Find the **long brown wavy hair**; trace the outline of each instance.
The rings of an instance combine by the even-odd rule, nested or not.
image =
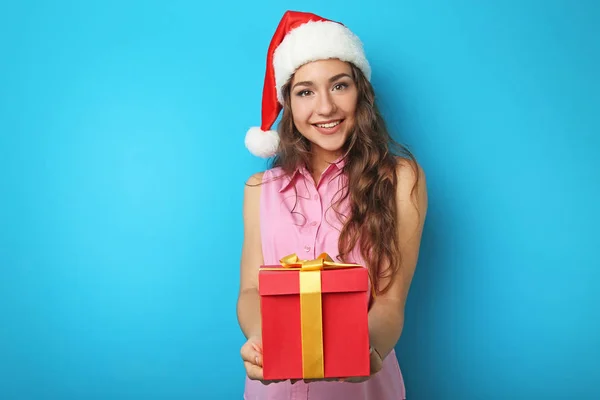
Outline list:
[[[399,246],[396,198],[398,157],[409,158],[418,178],[416,159],[408,148],[394,141],[389,132],[377,106],[373,88],[360,69],[350,63],[358,94],[354,125],[342,150],[346,161],[343,170],[348,178],[347,185],[341,189],[341,194],[331,207],[341,216],[338,207],[342,201],[349,198],[350,212],[346,217],[339,237],[339,260],[346,261],[357,245],[371,275],[376,293],[383,293],[388,290],[401,264],[401,256]],[[271,163],[271,167],[280,167],[285,174],[292,174],[299,165],[305,165],[310,169],[310,142],[297,130],[293,121],[290,99],[292,77],[282,89],[284,99],[283,114],[278,129],[280,140],[278,151]],[[388,284],[381,288],[380,284],[382,278],[387,278]]]

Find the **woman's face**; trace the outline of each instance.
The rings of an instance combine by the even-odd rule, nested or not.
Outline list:
[[[356,85],[352,77],[352,70],[348,63],[335,59],[312,62],[304,65],[295,72],[291,85],[291,107],[294,123],[299,132],[312,143],[311,151],[321,153],[329,153],[335,156],[339,155],[344,144],[355,122],[355,113],[358,95]]]

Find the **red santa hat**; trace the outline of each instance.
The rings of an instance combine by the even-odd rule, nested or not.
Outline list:
[[[367,79],[371,80],[371,70],[363,49],[360,39],[341,23],[329,20],[311,13],[287,11],[283,16],[272,38],[267,55],[267,61],[262,101],[262,118],[261,127],[251,127],[246,134],[245,145],[252,154],[260,157],[267,158],[276,154],[279,143],[279,137],[277,131],[271,129],[282,108],[283,100],[281,89],[298,68],[307,63],[314,61],[328,59],[337,59],[352,63],[361,70]]]

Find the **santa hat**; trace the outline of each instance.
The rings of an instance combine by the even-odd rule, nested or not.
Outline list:
[[[338,59],[352,63],[361,70],[367,79],[371,79],[371,70],[363,49],[360,39],[341,23],[329,20],[311,13],[287,11],[283,16],[268,47],[267,60],[262,102],[262,121],[260,127],[253,127],[248,130],[245,140],[245,145],[252,154],[260,157],[267,158],[276,154],[279,143],[279,137],[277,131],[271,129],[282,108],[283,100],[281,89],[298,68],[309,62],[327,59]]]

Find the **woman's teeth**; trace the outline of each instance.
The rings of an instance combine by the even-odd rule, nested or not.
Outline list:
[[[326,124],[316,124],[316,126],[323,128],[331,128],[337,126],[342,121],[337,121],[335,122],[334,122]]]

